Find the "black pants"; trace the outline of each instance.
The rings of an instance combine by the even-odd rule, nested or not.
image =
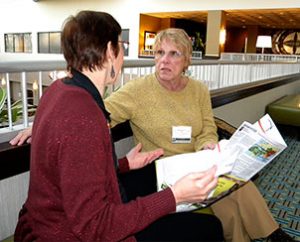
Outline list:
[[[163,217],[153,223],[143,230],[136,234],[136,239],[139,241],[213,241],[224,241],[221,222],[213,215],[195,213],[191,212],[183,212],[179,213],[174,213]],[[144,196],[153,193],[157,191],[155,165],[153,163],[141,169],[129,172],[120,176],[120,180],[124,187],[129,201],[139,196]]]
[[[156,178],[156,174],[155,165],[153,161],[152,163],[140,169],[131,171],[126,173],[119,174],[119,178],[125,190],[127,198],[129,201],[134,199],[137,197],[145,196],[155,192],[157,191]]]
[[[222,226],[220,221],[216,217],[212,215],[195,213],[191,212],[182,212],[178,213],[170,214],[156,221],[146,228],[135,235],[137,241],[200,241],[224,241],[223,234]]]

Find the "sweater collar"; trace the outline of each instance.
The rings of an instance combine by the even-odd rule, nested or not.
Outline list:
[[[72,85],[77,86],[84,89],[91,95],[98,105],[103,112],[107,120],[110,122],[110,114],[106,109],[102,98],[99,92],[95,86],[89,78],[82,73],[74,69],[71,70],[72,77],[66,77],[68,78],[64,79],[64,83]]]

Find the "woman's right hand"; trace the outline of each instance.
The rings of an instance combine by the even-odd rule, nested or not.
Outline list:
[[[11,140],[10,139],[10,144],[13,145],[19,145],[17,146],[24,144],[25,140],[27,143],[31,143],[32,127],[28,127],[30,128],[27,128],[21,131]]]
[[[214,166],[208,170],[204,172],[197,172],[191,173],[185,176],[176,182],[171,188],[173,192],[177,205],[183,203],[190,203],[201,202],[206,199],[211,191],[216,187],[218,179],[215,176],[216,170],[216,166]]]

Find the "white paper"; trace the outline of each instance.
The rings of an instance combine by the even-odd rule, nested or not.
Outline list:
[[[196,152],[176,155],[158,160],[156,161],[157,183],[159,191],[169,186],[171,186],[178,180],[189,173],[205,171],[215,165],[217,166],[216,176],[226,175],[237,179],[245,183],[250,179],[284,150],[287,146],[270,116],[267,114],[253,125],[247,122],[242,123],[229,140],[221,140],[214,150],[204,150]],[[184,204],[177,207],[177,211],[185,211],[194,209],[199,207],[199,205],[191,204]]]

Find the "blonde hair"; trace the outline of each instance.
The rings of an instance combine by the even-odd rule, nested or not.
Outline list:
[[[175,28],[166,28],[168,29],[161,30],[157,35],[155,39],[154,46],[154,50],[158,50],[160,48],[162,41],[167,40],[168,40],[175,44],[175,45],[182,53],[185,58],[185,64],[184,71],[187,69],[191,62],[192,50],[192,44],[191,40],[188,35],[183,29]]]

